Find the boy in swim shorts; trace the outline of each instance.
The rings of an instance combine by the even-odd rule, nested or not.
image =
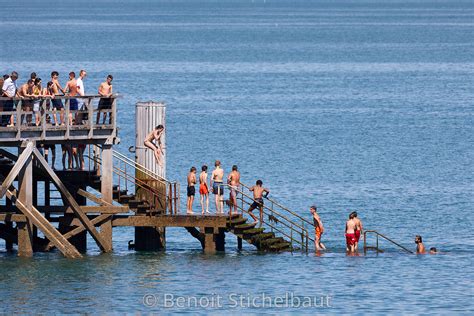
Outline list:
[[[207,165],[203,165],[202,168],[202,172],[200,173],[199,180],[200,184],[199,189],[201,206],[202,210],[202,215],[204,215],[204,199],[206,202],[206,213],[210,213],[209,210],[209,189],[207,183],[207,169],[208,169]]]
[[[270,192],[268,189],[263,187],[263,183],[261,180],[257,180],[256,185],[251,187],[249,190],[253,192],[254,197],[254,201],[251,205],[247,212],[248,212],[250,216],[254,219],[255,223],[259,223],[259,227],[261,227],[263,222],[263,214],[264,200],[263,202],[264,193],[265,191],[265,197],[267,197]],[[258,218],[252,213],[252,211],[257,208],[259,208],[260,214],[260,220],[256,219]]]
[[[324,228],[321,220],[318,213],[317,212],[317,207],[314,205],[310,207],[310,211],[313,217],[313,221],[315,229],[315,238],[314,243],[315,241],[315,247],[316,251],[323,250],[327,249],[321,241],[321,237],[324,231]]]
[[[187,179],[187,214],[193,214],[192,206],[194,201],[195,194],[196,174],[196,168],[193,166],[188,174]]]

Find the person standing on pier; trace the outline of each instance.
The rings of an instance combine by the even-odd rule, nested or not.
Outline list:
[[[209,213],[209,189],[207,183],[207,169],[208,169],[207,165],[203,165],[202,167],[202,171],[200,174],[199,179],[200,185],[199,189],[201,206],[202,210],[202,215],[206,214],[205,213],[204,208],[204,201],[205,199],[206,209],[206,213]]]
[[[64,126],[64,107],[62,102],[61,99],[55,99],[54,96],[59,96],[60,94],[60,90],[64,95],[64,90],[61,86],[59,82],[59,74],[56,70],[51,73],[51,81],[53,84],[51,87],[53,94],[52,104],[53,106],[53,120],[58,126],[56,115],[56,111],[59,110],[60,112],[60,118],[59,123]]]
[[[356,225],[355,228],[355,249],[357,252],[358,248],[358,243],[363,229],[363,225],[361,221],[358,217],[358,215],[356,211],[355,211],[351,213],[351,214]]]
[[[11,98],[18,96],[18,91],[16,81],[19,77],[17,72],[13,71],[10,76],[10,77],[5,79],[2,88],[2,92],[3,96]],[[2,125],[6,125],[9,127],[14,127],[13,120],[13,115],[7,115],[2,118]],[[10,112],[8,111],[13,111],[14,107],[14,100],[6,100],[3,105],[3,111]]]
[[[237,165],[233,165],[232,170],[228,177],[228,183],[230,186],[230,203],[231,201],[230,208],[230,216],[232,216],[232,211],[234,208],[234,213],[236,214],[238,213],[237,206],[237,195],[240,190],[240,173],[239,173]]]
[[[21,86],[19,90],[19,95],[22,99],[22,111],[28,112],[32,111],[33,105],[32,97],[33,98],[34,97],[33,92],[34,85],[34,81],[33,79],[29,79],[26,83]],[[21,118],[21,124],[31,125],[32,120],[32,116],[29,114],[23,114]],[[26,120],[26,123],[23,121]]]
[[[264,204],[263,197],[267,197],[270,192],[268,189],[263,187],[263,183],[261,180],[257,180],[256,185],[251,187],[249,190],[253,192],[254,200],[247,212],[254,219],[255,223],[255,224],[259,222],[259,226],[261,227],[263,223],[263,210]],[[259,219],[251,212],[258,207],[259,211]]]
[[[64,93],[67,94],[72,97],[78,95],[78,86],[77,81],[74,76],[76,76],[74,72],[70,72],[69,75],[69,80],[66,84]],[[69,125],[73,125],[73,112],[77,114],[78,107],[78,103],[77,99],[73,98],[69,98],[69,110],[70,110],[68,119],[69,121]],[[75,115],[74,115],[75,118],[77,116]]]
[[[113,93],[113,88],[112,84],[113,76],[109,74],[106,79],[106,81],[101,83],[99,87],[98,92],[101,97],[99,101],[96,122],[98,126],[100,118],[100,113],[104,110],[111,110],[112,106],[113,99],[111,97]],[[105,124],[106,119],[107,115],[107,112],[103,112],[103,120],[102,124]],[[109,112],[109,125],[112,121],[112,113]]]
[[[87,77],[87,72],[84,70],[80,70],[79,77],[76,82],[77,82],[77,90],[79,95],[81,96],[85,96],[85,89],[84,82],[86,75]],[[78,104],[78,108],[79,108],[82,110],[86,109],[85,108],[85,103],[84,99],[81,98]],[[81,123],[83,122],[78,122]]]
[[[351,213],[347,222],[346,223],[345,233],[346,241],[346,251],[349,253],[354,253],[355,251],[355,246],[356,240],[355,236],[356,224],[354,220],[354,215]]]
[[[316,251],[325,250],[327,249],[321,241],[321,237],[324,232],[324,229],[323,224],[317,212],[317,207],[314,205],[310,207],[310,211],[313,217],[313,221],[315,229],[315,238],[314,243],[315,241],[315,247]]]
[[[212,173],[211,175],[210,184],[212,188],[215,197],[216,213],[218,214],[223,213],[223,201],[222,199],[224,192],[223,180],[224,176],[224,171],[221,167],[221,163],[218,159],[215,162],[215,168]]]
[[[154,154],[156,162],[161,166],[163,166],[162,157],[164,154],[162,148],[161,138],[165,130],[164,126],[163,125],[159,125],[155,127],[155,129],[148,134],[144,141],[144,145],[152,150]]]
[[[195,196],[195,185],[197,181],[196,180],[196,168],[193,166],[188,174],[187,179],[187,214],[193,214],[193,209],[192,209]]]

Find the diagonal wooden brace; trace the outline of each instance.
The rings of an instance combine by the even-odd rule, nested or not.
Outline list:
[[[34,147],[34,146],[33,142],[29,142],[26,147],[24,151],[22,153],[18,158],[15,164],[3,182],[0,188],[0,198],[3,198],[8,189],[12,184],[13,182],[20,172],[25,164],[28,163],[31,158],[31,155],[33,151]]]
[[[96,242],[100,249],[104,252],[111,252],[112,248],[104,239],[96,229],[93,223],[89,219],[78,204],[62,182],[58,177],[38,150],[39,149],[34,148],[33,151],[35,157],[57,186],[59,190],[63,195],[69,204],[74,213],[78,218]]]

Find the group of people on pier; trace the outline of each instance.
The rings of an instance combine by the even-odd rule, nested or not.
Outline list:
[[[45,110],[52,111],[51,115],[47,115],[47,122],[56,125],[65,125],[65,120],[67,119],[70,125],[75,124],[81,124],[85,116],[81,116],[76,112],[85,110],[86,104],[83,98],[86,94],[84,82],[87,75],[86,70],[81,70],[77,79],[74,71],[69,72],[69,78],[64,87],[59,83],[59,73],[52,70],[50,79],[44,87],[41,79],[36,72],[32,72],[29,79],[23,84],[18,87],[17,82],[19,75],[15,70],[10,74],[3,75],[0,79],[1,97],[11,98],[6,100],[0,100],[0,112],[9,112],[14,111],[19,102],[15,98],[21,99],[21,111],[33,112],[33,115],[25,115],[21,118],[17,118],[23,124],[34,126],[39,126],[41,123],[41,116],[44,111],[40,102],[45,101]],[[104,82],[99,85],[98,94],[101,97],[99,101],[96,124],[99,124],[100,116],[101,112],[110,109],[112,105],[113,85],[112,87],[113,76],[109,74]],[[8,115],[2,115],[1,126],[14,127],[14,116],[10,114]],[[78,98],[69,98],[69,102],[63,103],[59,96],[76,97]],[[69,117],[65,118],[65,106],[69,106]],[[104,112],[102,124],[105,124],[107,113]],[[109,114],[109,125],[111,121],[111,114]]]

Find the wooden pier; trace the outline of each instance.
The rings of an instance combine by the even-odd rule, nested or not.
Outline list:
[[[83,105],[80,110],[71,111],[69,105],[71,97],[57,97],[65,103],[64,116],[74,118],[73,123],[67,119],[59,126],[52,124],[52,115],[59,115],[49,107],[49,99],[41,99],[41,118],[39,126],[31,126],[29,116],[35,115],[22,106],[23,99],[0,98],[0,102],[16,102],[16,110],[0,112],[3,122],[9,122],[12,115],[14,126],[0,126],[0,238],[4,239],[7,250],[13,250],[16,243],[19,256],[30,257],[36,251],[50,251],[56,248],[67,258],[79,258],[87,249],[87,234],[91,235],[101,252],[111,252],[113,248],[113,227],[124,226],[135,228],[134,250],[156,251],[166,248],[165,228],[182,227],[197,239],[205,252],[225,251],[225,233],[237,235],[239,249],[243,239],[262,250],[278,251],[296,249],[308,249],[309,234],[303,219],[289,219],[286,215],[278,213],[276,205],[266,206],[265,212],[269,220],[265,222],[267,228],[255,228],[255,224],[248,224],[244,215],[183,215],[179,213],[180,195],[180,183],[166,180],[165,168],[158,170],[143,165],[154,161],[146,157],[149,153],[140,146],[140,139],[135,148],[142,151],[134,160],[114,150],[113,146],[120,142],[116,122],[118,97],[113,95],[110,109],[100,110],[110,115],[110,120],[105,124],[96,124],[99,96],[74,97]],[[86,165],[85,170],[55,170],[48,163],[40,149],[45,145],[86,146],[84,157]],[[243,214],[253,198],[241,191],[239,208]],[[147,111],[162,111],[160,115],[153,116],[152,127],[158,119],[164,121],[164,104],[148,104],[157,107]],[[138,112],[142,111],[147,106],[140,102],[137,106]],[[61,161],[60,152],[56,157],[56,161]]]

